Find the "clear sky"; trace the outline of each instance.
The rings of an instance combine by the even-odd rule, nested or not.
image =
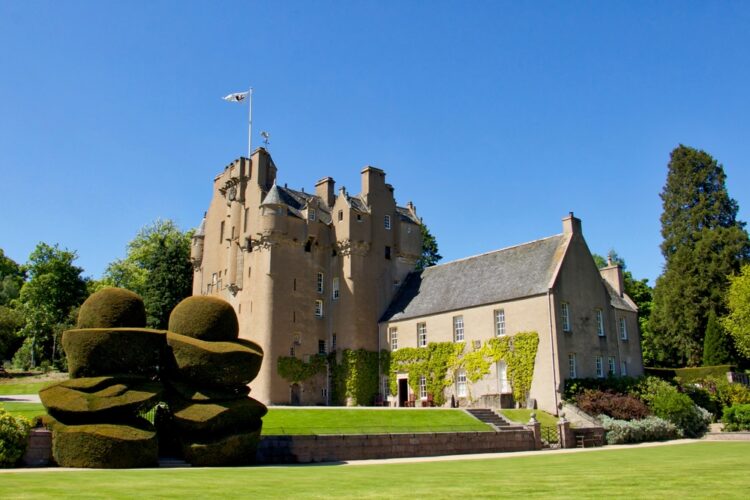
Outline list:
[[[730,194],[739,202],[742,221],[750,218],[750,2],[519,2],[363,1],[205,2],[131,1],[125,2],[4,0],[0,2],[0,248],[21,263],[41,240],[76,250],[86,274],[98,279],[109,262],[125,255],[126,245],[141,227],[159,218],[173,218],[183,230],[197,225],[210,200],[213,176],[247,150],[246,106],[222,101],[219,97],[254,86],[254,144],[259,145],[261,129],[271,133],[270,150],[279,169],[278,182],[313,191],[316,180],[329,175],[351,192],[359,192],[361,167],[369,164],[384,169],[401,205],[411,200],[437,238],[445,262],[562,232],[560,219],[572,210],[581,218],[590,250],[602,254],[615,247],[636,277],[654,279],[661,273],[660,198],[670,151],[680,143],[707,150],[725,166]]]

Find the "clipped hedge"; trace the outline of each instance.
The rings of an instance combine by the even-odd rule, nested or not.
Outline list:
[[[600,415],[599,418],[606,433],[607,443],[611,445],[618,444],[627,444],[654,441],[661,441],[680,438],[683,435],[676,425],[668,421],[661,418],[652,416],[639,420],[633,420],[629,421],[616,419],[611,418],[605,415]]]
[[[146,326],[146,314],[143,299],[134,292],[120,288],[107,287],[100,290],[88,297],[80,307],[77,324],[77,328],[119,328],[123,327],[142,328]]]
[[[725,408],[723,413],[722,422],[724,424],[723,431],[727,432],[738,431],[750,431],[750,404],[738,404]]]
[[[249,432],[231,435],[211,442],[195,442],[183,441],[182,448],[183,455],[186,461],[195,466],[214,466],[245,465],[253,463],[255,459],[257,447],[260,440],[260,428]]]
[[[47,422],[53,425],[53,456],[58,465],[65,467],[104,468],[129,468],[154,466],[158,464],[158,445],[156,433],[147,421],[143,420],[132,425],[103,424],[65,425],[60,422],[54,422],[48,417]]]
[[[169,379],[167,382],[168,389],[183,400],[198,402],[235,400],[233,399],[243,398],[249,394],[250,390],[249,386],[243,385],[220,387],[198,387],[191,384],[187,384]]]
[[[178,399],[170,401],[169,405],[173,413],[173,421],[180,431],[201,437],[245,431],[249,429],[260,429],[261,419],[267,412],[266,406],[253,398],[243,398],[230,401],[203,403],[197,403],[182,401]]]
[[[165,346],[165,331],[140,328],[90,328],[69,330],[63,333],[62,342],[67,358],[70,378],[93,377],[121,374],[157,375],[160,359]]]
[[[13,416],[0,407],[0,467],[6,468],[15,466],[19,461],[23,455],[27,447],[31,424],[26,418]]]
[[[38,395],[50,415],[63,422],[76,423],[114,421],[131,419],[142,409],[151,407],[159,401],[163,388],[161,384],[141,377],[99,377],[72,379],[41,390]]]
[[[644,374],[657,377],[670,381],[677,378],[682,383],[690,383],[708,377],[721,377],[725,378],[727,372],[736,370],[736,367],[732,365],[717,365],[711,366],[685,368],[658,368],[648,367],[644,368]]]
[[[193,296],[185,299],[178,304],[170,314],[168,328],[172,332],[205,341],[231,341],[238,338],[239,328],[237,316],[231,304],[217,297],[203,296]]]
[[[174,365],[170,367],[171,374],[176,378],[188,381],[201,386],[235,386],[249,383],[257,376],[263,359],[263,351],[258,345],[250,341],[242,339],[232,342],[209,342],[174,333],[167,332],[167,341],[173,356]]]

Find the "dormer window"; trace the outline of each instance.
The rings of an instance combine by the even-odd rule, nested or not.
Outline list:
[[[311,221],[315,221],[316,219],[316,210],[313,208],[309,208],[308,211],[308,219]]]
[[[391,228],[391,216],[389,215],[385,215],[384,218],[384,226],[386,230],[390,230]]]

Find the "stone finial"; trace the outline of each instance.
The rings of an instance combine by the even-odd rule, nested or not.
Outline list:
[[[536,412],[532,412],[530,415],[529,425],[533,425],[539,422],[538,421],[536,418]]]

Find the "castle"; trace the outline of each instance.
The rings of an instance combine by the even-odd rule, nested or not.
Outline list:
[[[192,257],[195,270],[193,295],[218,295],[233,304],[239,319],[241,336],[259,343],[265,351],[263,366],[251,387],[253,397],[267,404],[331,404],[332,369],[295,384],[281,376],[276,362],[281,358],[308,360],[317,355],[361,349],[372,353],[393,352],[405,347],[422,348],[433,342],[464,343],[467,352],[495,339],[527,331],[536,332],[538,339],[529,398],[541,408],[556,414],[566,378],[643,374],[636,306],[623,290],[622,271],[617,265],[598,270],[582,235],[581,222],[571,214],[563,219],[563,233],[547,238],[413,272],[422,250],[421,224],[412,202],[403,207],[396,205],[393,187],[385,182],[385,172],[370,166],[361,171],[361,193],[352,196],[343,187],[336,192],[333,178],[327,177],[318,181],[312,194],[276,184],[277,169],[266,149],[258,148],[250,158],[238,158],[215,177],[210,207],[193,238]],[[459,368],[452,376],[453,382],[444,395],[463,405],[507,406],[512,403],[506,361],[498,359],[478,381]],[[377,402],[396,406],[432,401],[424,380],[409,380],[408,373],[396,373],[395,385],[379,367]]]

